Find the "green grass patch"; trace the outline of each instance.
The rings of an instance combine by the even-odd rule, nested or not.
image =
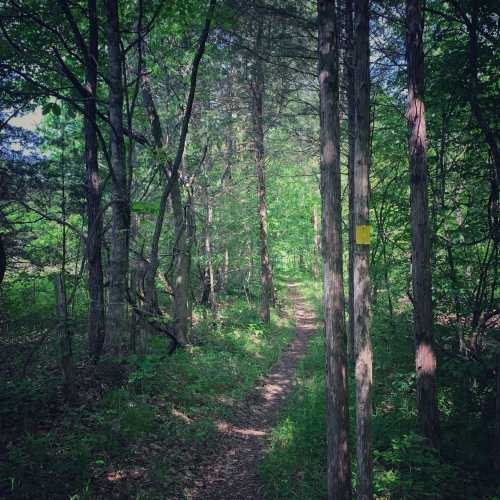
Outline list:
[[[55,384],[44,385],[53,375],[47,371],[42,378],[23,384],[1,388],[11,404],[2,406],[2,416],[11,430],[11,437],[3,442],[5,449],[0,464],[0,497],[27,498],[74,499],[93,498],[98,494],[105,497],[120,495],[132,498],[184,498],[181,470],[192,462],[194,454],[206,453],[208,448],[217,446],[216,420],[229,416],[235,407],[249,392],[258,380],[270,370],[294,334],[293,321],[274,312],[270,327],[259,322],[259,310],[255,304],[234,296],[221,306],[217,318],[200,309],[194,312],[198,319],[192,336],[193,344],[169,356],[166,338],[152,338],[147,356],[130,356],[125,366],[103,362],[100,370],[109,382],[96,399],[84,400],[79,407],[60,407]],[[138,472],[143,475],[139,481],[132,478]],[[23,422],[16,421],[16,413],[22,415]]]

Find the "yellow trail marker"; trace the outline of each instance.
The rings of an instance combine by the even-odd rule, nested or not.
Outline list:
[[[355,243],[361,245],[369,245],[370,243],[370,238],[371,226],[369,225],[357,225],[355,228]]]

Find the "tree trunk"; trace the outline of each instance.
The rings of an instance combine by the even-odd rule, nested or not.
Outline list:
[[[229,251],[226,247],[224,254],[224,262],[222,272],[222,278],[221,289],[224,293],[228,293],[229,275]]]
[[[105,332],[104,283],[102,261],[102,249],[103,227],[101,209],[101,191],[98,164],[98,146],[96,124],[97,61],[98,57],[98,21],[96,0],[88,0],[89,27],[88,44],[88,51],[85,62],[87,98],[85,104],[84,128],[85,132],[86,189],[87,233],[86,249],[88,268],[89,309],[88,316],[88,342],[90,355],[95,359],[100,356],[104,342]]]
[[[215,5],[215,0],[211,0],[204,27],[199,39],[197,51],[194,57],[192,65],[189,92],[187,99],[186,106],[181,126],[181,130],[175,159],[173,163],[167,165],[168,173],[164,181],[158,214],[156,219],[155,228],[151,244],[150,256],[145,278],[145,289],[146,297],[145,304],[146,310],[152,314],[156,313],[158,308],[155,290],[155,283],[159,262],[158,256],[159,248],[159,242],[166,212],[168,198],[172,191],[179,188],[178,181],[179,169],[182,162],[196,90],[198,70],[203,56]],[[160,150],[163,146],[163,136],[161,125],[146,77],[142,74],[142,83],[143,97],[151,127],[155,145]],[[179,314],[184,309],[190,310],[188,306],[174,305]],[[189,276],[189,257],[186,265],[188,269],[187,276]],[[175,210],[182,210],[182,205],[173,208]],[[176,201],[181,201],[180,191]],[[182,339],[177,339],[178,343],[182,345]],[[184,299],[178,297],[179,302]],[[172,200],[173,207],[175,202]]]
[[[355,0],[355,20],[354,24],[355,62],[354,76],[355,90],[355,150],[352,181],[354,190],[354,202],[353,209],[355,232],[353,268],[354,278],[354,308],[353,312],[354,328],[357,424],[357,498],[361,500],[369,500],[373,497],[372,484],[372,367],[371,322],[371,289],[369,269],[370,252],[369,199],[370,131],[370,88],[369,65],[369,7],[368,0]]]
[[[349,194],[348,203],[349,208],[348,223],[349,240],[348,275],[349,292],[348,299],[348,307],[349,317],[347,341],[347,345],[348,357],[351,362],[354,360],[354,179],[355,129],[355,99],[354,76],[354,46],[353,23],[353,0],[345,0],[344,25],[346,41],[345,62],[345,71],[347,88],[348,140],[348,190]]]
[[[423,99],[424,81],[424,59],[422,38],[423,32],[422,6],[420,0],[407,0],[406,5],[407,34],[406,39],[406,52],[408,67],[408,108],[407,115],[410,135],[409,142],[411,202],[412,256],[412,273],[416,354],[417,418],[417,426],[433,447],[439,447],[439,425],[436,388],[436,358],[433,345],[432,318],[432,297],[429,224],[428,217],[428,177],[426,151],[426,135],[425,112]]]
[[[187,239],[186,224],[179,183],[175,182],[172,188],[171,196],[175,227],[176,242],[174,250],[174,271],[175,275],[174,289],[173,312],[176,339],[182,345],[186,345],[189,331],[188,299],[189,289],[189,254],[187,250]]]
[[[187,199],[185,207],[185,216],[186,238],[185,248],[186,256],[186,264],[187,268],[186,271],[190,284],[188,292],[187,310],[188,320],[188,325],[192,326],[192,312],[194,299],[191,280],[192,248],[195,237],[195,226],[193,208],[192,194],[190,189],[187,189]]]
[[[377,231],[379,236],[381,240],[382,248],[382,253],[384,269],[384,283],[387,295],[387,302],[391,327],[394,334],[396,334],[396,331],[394,319],[394,307],[393,305],[391,289],[389,277],[389,272],[390,264],[387,257],[387,236],[385,232],[384,222],[382,218],[382,212],[377,223]]]
[[[256,56],[254,62],[254,73],[251,85],[253,136],[255,155],[255,162],[256,168],[260,237],[261,283],[261,315],[263,323],[270,324],[270,308],[274,301],[274,292],[272,270],[268,247],[268,220],[266,198],[265,163],[265,154],[263,120],[263,110],[264,76],[262,64],[259,55],[262,44],[262,22],[259,22],[255,43],[255,48]]]
[[[139,309],[143,309],[144,295],[144,281],[146,269],[146,263],[143,255],[144,245],[141,240],[135,245],[139,247],[131,264],[130,279],[130,296]],[[146,348],[146,333],[148,329],[143,318],[132,308],[130,320],[130,351],[134,353],[145,354]],[[131,220],[131,235],[133,241],[140,237],[138,229],[141,221],[138,215],[132,213]]]
[[[320,90],[321,167],[322,229],[322,248],[324,268],[324,308],[326,343],[326,377],[328,466],[327,475],[329,500],[342,500],[351,498],[351,478],[348,433],[347,371],[345,350],[346,336],[344,309],[341,202],[341,183],[339,158],[338,59],[335,7],[335,2],[330,0],[318,0],[318,9],[319,41],[318,50],[319,62],[318,66]]]
[[[496,353],[496,408],[495,417],[494,458],[494,463],[495,471],[500,472],[500,353]]]
[[[215,278],[214,272],[212,252],[212,246],[211,231],[213,220],[213,210],[212,201],[209,196],[207,185],[205,184],[204,188],[205,194],[206,215],[205,224],[205,235],[204,246],[207,262],[205,272],[205,284],[207,292],[208,292],[206,298],[212,310],[216,310]]]
[[[149,315],[156,315],[158,312],[158,305],[156,289],[156,279],[159,263],[159,243],[167,206],[169,192],[165,189],[168,184],[168,180],[163,173],[160,173],[164,183],[161,196],[149,253],[149,259],[145,269],[144,282],[144,311]],[[141,88],[142,96],[154,141],[154,145],[159,153],[164,147],[163,140],[163,132],[160,121],[153,98],[147,75],[143,74],[141,77]],[[145,324],[146,333],[149,329]]]
[[[479,101],[480,89],[480,84],[478,76],[478,64],[477,60],[478,50],[478,37],[477,30],[479,3],[477,0],[473,0],[472,5],[472,13],[471,20],[465,19],[469,37],[469,50],[468,54],[469,60],[470,84],[468,95],[469,100],[472,111],[489,147],[495,167],[495,173],[493,176],[494,183],[496,180],[497,186],[500,184],[500,152],[494,131],[489,125],[484,115]],[[498,207],[493,208],[498,212]]]
[[[318,217],[316,207],[313,207],[312,222],[313,228],[314,248],[313,267],[312,271],[315,278],[318,278],[320,273],[319,268],[319,258],[321,254],[321,250],[320,235]]]
[[[63,272],[55,277],[54,285],[56,296],[56,301],[58,321],[59,355],[60,365],[63,373],[64,383],[64,396],[67,401],[74,401],[75,397],[74,371],[75,373],[72,351],[71,333],[68,328],[67,302]]]
[[[126,298],[127,286],[128,256],[130,221],[130,211],[125,152],[123,121],[123,106],[122,55],[120,45],[120,34],[118,4],[118,0],[106,0],[108,57],[109,63],[108,77],[109,81],[109,116],[111,128],[111,168],[112,190],[112,234],[109,277],[109,299],[106,329],[107,333],[106,342],[110,352],[116,355],[121,355],[127,329],[127,303]]]
[[[2,282],[5,274],[7,261],[6,263],[6,255],[3,240],[1,234],[0,237],[0,285]]]
[[[498,145],[498,137],[490,126],[484,114],[479,100],[480,92],[480,83],[478,75],[479,70],[477,58],[478,54],[478,20],[479,2],[475,0],[472,3],[472,13],[470,21],[466,21],[469,37],[469,58],[470,86],[468,94],[470,104],[472,111],[489,147],[494,166],[491,175],[491,189],[492,195],[490,201],[491,210],[490,223],[490,229],[492,237],[497,243],[500,239],[499,223],[500,217],[499,197],[500,175],[500,151]]]
[[[176,241],[174,249],[174,293],[173,310],[174,324],[177,340],[180,345],[186,345],[189,327],[188,314],[189,275],[188,271],[189,265],[186,244],[186,231],[181,193],[178,178],[171,185],[170,193],[174,218]],[[146,309],[149,314],[156,314],[158,308],[155,283],[159,263],[158,261],[159,241],[167,205],[168,195],[166,188],[169,179],[167,175],[160,203],[160,207],[152,242],[149,265],[146,274],[145,295]],[[160,151],[163,147],[163,132],[158,114],[155,106],[147,77],[144,75],[142,79],[142,93],[156,148]]]

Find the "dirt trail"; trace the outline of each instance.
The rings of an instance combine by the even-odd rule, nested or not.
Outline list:
[[[200,465],[194,487],[188,497],[197,500],[217,499],[222,500],[264,500],[264,496],[262,483],[258,474],[258,465],[263,455],[266,443],[279,411],[293,387],[296,369],[299,361],[306,351],[310,337],[316,332],[317,326],[315,315],[300,295],[295,284],[289,284],[289,294],[295,308],[296,336],[283,353],[280,360],[273,370],[242,404],[231,421],[218,421],[218,428],[222,442],[215,455],[210,456]]]

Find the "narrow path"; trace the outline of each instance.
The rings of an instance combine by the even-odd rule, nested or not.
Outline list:
[[[198,470],[198,478],[193,489],[188,497],[197,500],[264,500],[263,486],[258,474],[258,465],[263,455],[266,443],[279,411],[293,387],[296,369],[299,361],[306,352],[310,336],[317,330],[316,316],[300,295],[295,284],[289,284],[289,295],[294,305],[296,325],[296,336],[283,353],[280,360],[273,370],[242,404],[232,421],[219,421],[218,426],[222,442],[215,455],[209,456]]]

